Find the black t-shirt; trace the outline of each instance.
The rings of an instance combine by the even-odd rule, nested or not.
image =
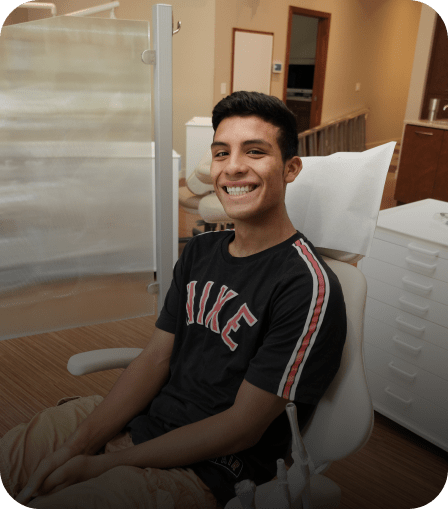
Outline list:
[[[299,232],[289,239],[262,252],[243,258],[232,257],[227,248],[234,238],[234,231],[227,230],[202,234],[189,241],[175,267],[172,283],[156,325],[159,329],[175,334],[168,381],[144,413],[128,424],[134,443],[140,443],[176,428],[214,415],[232,406],[243,379],[262,389],[295,402],[298,412],[299,426],[303,428],[338,369],[346,334],[346,320],[345,305],[339,281],[308,240]],[[209,487],[222,505],[235,496],[234,483],[250,478],[259,484],[269,481],[276,473],[276,459],[285,456],[291,435],[285,411],[270,426],[256,446],[236,454],[204,461],[190,466]]]

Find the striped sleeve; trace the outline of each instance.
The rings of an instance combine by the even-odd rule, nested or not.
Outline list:
[[[346,332],[346,320],[345,307],[341,288],[336,277],[311,249],[305,240],[299,239],[293,245],[301,267],[301,276],[291,280],[287,278],[275,297],[270,326],[261,346],[253,359],[246,374],[246,381],[286,399],[303,403],[316,404],[323,394],[339,368]]]
[[[319,333],[326,310],[329,298],[330,288],[327,274],[318,260],[301,238],[295,244],[298,254],[304,261],[307,265],[313,281],[313,292],[309,304],[308,314],[300,336],[297,340],[295,347],[284,372],[278,390],[277,395],[291,400],[295,400],[295,392],[308,356],[314,345]]]

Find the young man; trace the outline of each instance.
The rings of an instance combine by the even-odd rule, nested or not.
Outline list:
[[[295,117],[278,99],[258,93],[237,92],[219,102],[213,111],[212,176],[216,193],[236,229],[197,235],[186,247],[175,268],[171,287],[156,325],[156,331],[141,355],[131,364],[102,403],[77,401],[68,403],[80,417],[55,443],[56,452],[34,452],[35,438],[20,450],[31,459],[26,468],[11,469],[4,479],[14,495],[23,488],[16,500],[26,503],[38,495],[48,494],[32,500],[31,507],[133,507],[142,503],[147,507],[215,507],[217,499],[222,506],[235,495],[234,484],[248,478],[261,485],[276,474],[276,460],[287,453],[291,430],[284,409],[289,400],[296,403],[300,427],[304,426],[338,369],[346,332],[345,304],[338,280],[302,233],[297,232],[288,217],[284,201],[286,186],[301,172]],[[172,502],[157,502],[151,506],[145,496],[146,485],[157,477],[158,489],[171,494],[175,476],[185,475],[190,479],[182,496]],[[126,504],[112,488],[126,478]],[[108,442],[107,454],[95,454]],[[12,446],[5,447],[12,459]]]

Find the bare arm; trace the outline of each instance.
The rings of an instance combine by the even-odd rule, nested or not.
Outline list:
[[[169,375],[169,364],[175,335],[156,329],[146,347],[138,357],[134,360],[122,374],[110,392],[104,400],[83,422],[61,447],[42,461],[37,469],[30,477],[27,484],[17,497],[17,501],[24,504],[39,493],[44,493],[50,490],[45,488],[45,481],[54,473],[75,460],[78,455],[90,455],[96,452],[115,435],[136,415],[148,405],[160,390]]]
[[[72,436],[68,439],[67,444],[76,454],[94,454],[106,443],[112,438],[135,416],[149,404],[162,388],[169,375],[169,364],[174,342],[174,335],[160,330],[156,329],[145,349],[124,371],[102,403],[98,406],[92,414],[87,417]]]
[[[184,426],[132,448],[98,457],[98,464],[103,463],[105,471],[119,465],[131,465],[143,468],[147,467],[164,468],[183,466],[207,459],[239,452],[256,444],[273,420],[281,414],[289,401],[258,388],[244,380],[238,392],[234,405],[225,411],[192,424]]]
[[[256,444],[271,422],[283,411],[288,401],[258,388],[243,380],[233,406],[225,411],[195,423],[184,426],[149,441],[121,451],[98,456],[77,456],[73,465],[60,469],[45,482],[46,489],[57,491],[71,484],[97,476],[112,468],[125,465],[143,468],[149,467],[162,468],[185,466],[200,461],[239,452]]]

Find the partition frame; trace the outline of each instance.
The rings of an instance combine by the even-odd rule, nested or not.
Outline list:
[[[173,137],[172,130],[173,103],[172,80],[172,5],[156,4],[152,10],[152,33],[153,49],[155,53],[154,78],[154,131],[155,153],[155,185],[156,207],[156,277],[158,285],[158,300],[157,313],[160,314],[167,293],[171,283],[174,264],[173,244],[173,187],[172,154]]]

